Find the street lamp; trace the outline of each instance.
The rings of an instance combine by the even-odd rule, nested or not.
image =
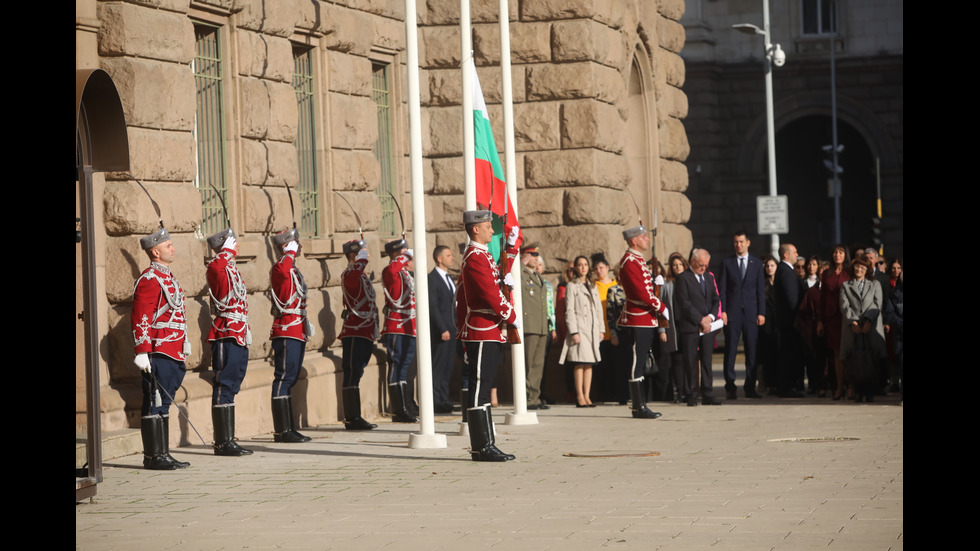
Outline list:
[[[777,195],[776,165],[774,135],[774,116],[772,78],[772,65],[779,67],[784,66],[786,57],[779,44],[772,44],[770,33],[769,0],[763,0],[763,11],[764,25],[762,29],[754,25],[745,23],[733,25],[734,29],[747,34],[764,36],[765,45],[765,75],[768,157],[769,185],[769,195],[773,197]],[[771,236],[771,254],[778,259],[779,235],[774,232]]]

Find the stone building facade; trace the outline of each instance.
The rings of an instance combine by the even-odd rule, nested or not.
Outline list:
[[[226,224],[219,194],[240,237],[239,265],[248,288],[253,341],[249,371],[237,402],[240,435],[269,432],[271,368],[269,271],[276,258],[268,237],[298,222],[305,242],[300,267],[310,287],[308,311],[318,331],[308,344],[304,371],[293,393],[303,425],[338,421],[340,276],[346,264],[340,246],[363,230],[373,256],[369,268],[380,282],[382,244],[402,231],[387,190],[397,197],[410,226],[404,7],[402,0],[77,0],[76,5],[76,69],[101,68],[113,78],[125,113],[130,153],[130,172],[96,173],[92,190],[100,202],[95,217],[102,420],[106,431],[137,425],[140,393],[129,324],[133,280],[148,263],[136,240],[159,224],[153,204],[135,180],[141,181],[158,205],[178,251],[174,270],[186,292],[193,350],[178,401],[201,432],[210,428],[210,354],[205,338],[210,322],[204,264],[212,257],[202,237]],[[563,260],[603,250],[616,259],[624,249],[619,231],[640,216],[649,224],[656,206],[660,225],[656,251],[689,249],[691,204],[684,194],[687,185],[684,82],[682,0],[511,0],[510,5],[519,213],[528,239],[542,242],[554,278]],[[429,254],[434,245],[463,243],[461,87],[458,0],[418,2],[428,244],[412,243],[419,254]],[[474,56],[499,144],[502,148],[497,2],[473,0]],[[379,350],[363,381],[365,416],[376,416],[384,407],[384,359]],[[84,415],[82,367],[76,359],[76,419]],[[80,320],[76,327],[76,357],[84,345]],[[188,442],[188,431],[182,423],[174,437]]]
[[[850,246],[872,245],[879,178],[882,203],[881,235],[886,257],[901,256],[904,250],[903,163],[903,3],[899,0],[769,0],[772,40],[780,44],[786,55],[785,66],[773,68],[775,139],[778,193],[789,198],[790,233],[781,237],[781,242],[793,242],[803,255],[817,254],[826,259],[834,242],[834,207],[828,182],[832,176],[823,163],[831,158],[820,149],[832,143],[831,120],[832,108],[830,46],[835,48],[838,127],[838,143],[846,147],[841,154],[841,240]],[[685,125],[692,145],[688,165],[693,212],[689,224],[698,245],[730,254],[732,233],[740,228],[756,232],[756,196],[768,194],[767,149],[762,37],[743,34],[732,29],[733,24],[750,23],[762,28],[762,0],[747,2],[718,2],[711,0],[688,0],[683,22],[688,35],[683,56],[688,71],[684,89],[691,105]],[[751,253],[762,256],[769,253],[769,236],[755,236]]]

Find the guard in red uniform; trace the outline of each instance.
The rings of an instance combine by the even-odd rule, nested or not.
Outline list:
[[[307,319],[306,302],[308,289],[304,279],[295,262],[301,250],[298,231],[291,228],[272,237],[273,246],[283,254],[271,270],[270,277],[275,319],[270,330],[274,357],[274,379],[272,387],[272,409],[274,425],[274,438],[275,442],[296,443],[309,441],[310,437],[305,436],[296,431],[292,416],[291,389],[296,382],[305,356],[305,347],[308,336],[314,335],[314,329]]]
[[[388,384],[394,422],[411,423],[418,422],[417,411],[412,408],[414,402],[407,389],[407,381],[409,369],[416,356],[416,311],[414,281],[412,274],[414,254],[403,238],[389,242],[385,246],[386,253],[391,260],[382,272],[383,285],[385,296],[385,318],[383,335],[389,361],[389,375]]]
[[[374,349],[374,342],[379,338],[378,313],[376,302],[376,294],[371,281],[365,271],[369,258],[366,242],[360,240],[353,240],[343,244],[343,251],[349,263],[341,277],[344,295],[343,300],[344,308],[342,315],[343,325],[339,337],[342,343],[342,361],[343,377],[342,396],[346,430],[370,430],[376,428],[376,424],[370,423],[362,418],[359,384]]]
[[[618,326],[630,328],[623,344],[632,347],[633,351],[629,382],[632,401],[632,417],[654,419],[661,417],[660,413],[649,410],[645,403],[644,372],[645,362],[652,347],[658,315],[669,316],[665,306],[655,295],[653,277],[642,255],[650,246],[650,238],[646,229],[641,225],[622,231],[629,248],[621,259],[618,279],[626,297],[626,301],[618,322]]]
[[[515,459],[514,455],[504,453],[496,447],[490,405],[490,394],[502,356],[502,346],[506,339],[506,324],[519,327],[520,322],[511,302],[501,289],[500,271],[487,247],[493,236],[490,210],[464,211],[463,222],[470,240],[463,256],[460,278],[457,287],[457,316],[458,338],[464,343],[469,384],[467,420],[471,442],[471,456],[474,461],[506,461]],[[517,231],[508,240],[509,249],[513,249],[517,240]],[[509,264],[516,255],[516,250],[508,250]],[[508,272],[504,282],[511,277]]]
[[[212,368],[214,372],[214,380],[212,398],[212,418],[214,430],[214,451],[216,455],[225,456],[251,455],[253,451],[242,448],[235,441],[235,397],[239,391],[246,372],[252,338],[248,320],[247,290],[235,260],[239,249],[234,229],[227,228],[207,238],[208,246],[216,253],[216,257],[208,264],[207,275],[213,321],[208,337],[212,350]]]
[[[169,411],[172,399],[181,384],[185,374],[185,358],[191,354],[190,344],[186,338],[185,297],[179,283],[169,268],[176,258],[176,250],[166,229],[162,228],[140,239],[140,244],[152,263],[137,279],[134,285],[131,323],[134,340],[135,364],[142,372],[143,397],[141,415],[141,430],[144,449],[144,467],[153,470],[170,470],[189,467],[189,463],[176,460],[169,454]]]

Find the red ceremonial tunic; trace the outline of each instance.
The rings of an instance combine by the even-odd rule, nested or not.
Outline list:
[[[652,274],[640,253],[632,249],[628,249],[621,260],[618,280],[624,291],[626,301],[618,322],[619,326],[636,327],[658,327],[657,315],[665,310],[665,305],[655,296]]]
[[[210,295],[213,320],[208,336],[210,342],[223,339],[234,339],[239,346],[249,346],[251,342],[251,334],[248,322],[248,313],[247,290],[235,261],[236,254],[233,249],[224,249],[208,264],[207,277]]]
[[[473,342],[506,342],[505,324],[513,324],[516,319],[516,313],[511,302],[500,289],[500,270],[485,245],[470,241],[463,257],[460,276],[457,286],[457,327],[459,340]]]
[[[378,313],[376,301],[376,292],[365,270],[368,263],[367,258],[351,262],[342,274],[342,281],[344,294],[343,301],[344,306],[342,330],[338,338],[353,337],[360,337],[374,341],[379,338],[378,325]]]
[[[296,253],[291,251],[284,254],[273,267],[270,274],[271,288],[273,295],[275,318],[272,325],[270,338],[290,338],[305,341],[307,333],[306,301],[308,289],[301,273],[295,266]]]
[[[404,254],[400,254],[391,260],[382,272],[383,285],[385,296],[385,312],[384,334],[402,334],[416,337],[416,309],[414,283],[413,276],[406,266],[411,259]]]
[[[183,348],[186,336],[186,323],[183,291],[168,267],[154,262],[139,277],[134,284],[133,303],[131,318],[135,354],[150,353],[162,354],[182,362],[186,360]]]

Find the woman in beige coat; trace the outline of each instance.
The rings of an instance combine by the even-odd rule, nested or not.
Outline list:
[[[565,317],[567,328],[567,333],[559,362],[574,365],[574,377],[577,399],[577,407],[595,407],[589,396],[591,390],[592,366],[600,361],[599,345],[604,337],[603,311],[596,287],[589,278],[591,271],[589,260],[581,255],[574,260],[575,278],[567,284]]]

